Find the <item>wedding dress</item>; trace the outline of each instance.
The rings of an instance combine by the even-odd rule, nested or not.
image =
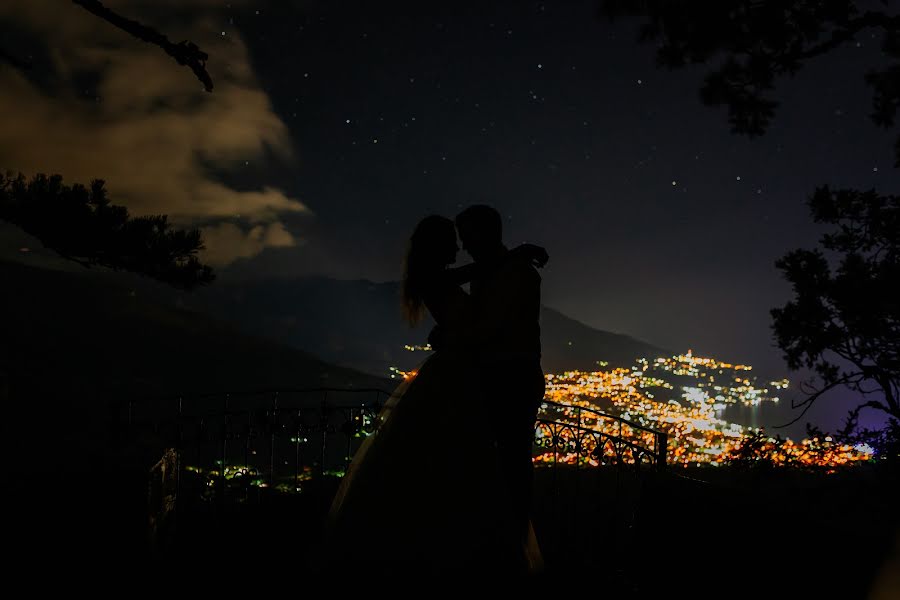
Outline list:
[[[507,507],[510,500],[498,469],[484,402],[491,401],[480,392],[476,370],[461,333],[468,297],[458,286],[443,286],[440,297],[427,304],[444,334],[444,344],[395,389],[379,416],[375,430],[357,450],[335,496],[328,515],[328,562],[348,568],[407,570],[418,573],[434,573],[483,576],[533,573],[542,570],[542,557],[531,527],[525,543],[517,533]]]

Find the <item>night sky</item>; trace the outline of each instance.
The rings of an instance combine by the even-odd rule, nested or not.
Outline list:
[[[879,38],[869,36],[810,63],[792,80],[781,80],[773,96],[782,103],[766,136],[752,140],[730,133],[725,111],[702,106],[698,91],[706,68],[668,72],[655,68],[654,47],[636,43],[638,21],[605,22],[593,1],[461,3],[171,0],[163,2],[109,1],[110,8],[159,29],[175,41],[188,38],[211,55],[207,67],[217,88],[209,95],[190,71],[160,52],[65,1],[13,0],[0,4],[0,33],[33,67],[25,72],[0,63],[0,167],[26,173],[59,172],[70,182],[104,178],[114,203],[127,205],[132,214],[167,213],[184,225],[204,227],[210,260],[222,281],[319,273],[340,278],[398,280],[406,239],[418,219],[433,212],[452,217],[468,203],[492,203],[504,215],[507,244],[528,241],[545,245],[552,259],[543,273],[544,303],[596,328],[628,334],[662,346],[755,365],[781,377],[789,374],[771,341],[769,309],[786,303],[791,292],[772,263],[793,247],[812,247],[821,233],[812,223],[804,201],[818,184],[900,192],[891,150],[895,133],[876,128],[869,119],[872,92],[862,83],[865,70],[882,64]],[[14,229],[1,229],[3,256],[14,255],[25,242]]]

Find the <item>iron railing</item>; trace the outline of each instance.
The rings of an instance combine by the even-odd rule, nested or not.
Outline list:
[[[230,489],[245,487],[228,482],[300,492],[302,482],[318,475],[339,474],[345,469],[359,443],[374,427],[377,415],[390,393],[380,389],[303,388],[219,393],[124,401],[114,411],[113,439],[117,445],[144,444],[150,448],[173,449],[178,458],[180,472],[189,471],[203,475],[216,482],[219,499],[224,499]]]
[[[190,503],[221,507],[251,501],[279,492],[333,491],[334,487],[320,486],[321,481],[335,481],[344,473],[360,443],[376,428],[378,416],[391,394],[381,389],[304,388],[219,393],[122,402],[115,411],[115,438],[119,444],[146,444],[155,464],[150,473],[149,517],[152,538],[174,527],[175,515]],[[535,424],[536,518],[546,547],[556,556],[564,556],[569,549],[580,557],[570,542],[592,530],[594,535],[622,545],[637,521],[644,476],[666,467],[667,434],[591,408],[544,401]],[[612,464],[614,469],[589,469]]]
[[[143,436],[145,441],[176,450],[180,470],[187,469],[217,480],[221,499],[227,494],[231,480],[288,491],[302,491],[302,481],[325,474],[342,475],[360,442],[375,428],[378,415],[391,393],[378,388],[346,389],[325,387],[217,393],[138,401],[126,399],[116,411],[114,439],[133,441]],[[544,401],[535,424],[535,458],[537,466],[566,464],[576,466],[625,465],[663,469],[666,464],[667,435],[662,432],[592,408]]]
[[[577,466],[587,465],[594,466],[631,464],[638,468],[649,464],[660,470],[666,467],[667,433],[591,408],[546,401],[541,406],[535,428],[535,446],[548,451],[538,455],[539,462],[549,460],[556,464],[560,462]]]

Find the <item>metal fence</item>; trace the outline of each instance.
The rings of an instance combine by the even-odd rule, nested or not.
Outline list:
[[[536,423],[535,447],[545,450],[536,457],[541,462],[563,463],[575,466],[591,466],[632,464],[635,468],[652,466],[659,470],[666,467],[667,433],[587,407],[544,401]]]
[[[121,445],[144,445],[157,462],[150,473],[149,514],[151,542],[171,538],[176,515],[186,505],[218,507],[258,502],[265,496],[327,494],[335,488],[321,485],[322,481],[338,481],[364,438],[372,432],[390,393],[380,389],[306,388],[221,393],[124,402],[115,410],[114,438]],[[563,560],[589,559],[573,540],[591,533],[620,546],[636,543],[628,538],[638,518],[644,477],[665,467],[667,434],[588,407],[544,401],[535,424],[535,519],[546,549]]]

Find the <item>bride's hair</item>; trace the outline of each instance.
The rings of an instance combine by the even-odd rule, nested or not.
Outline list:
[[[447,264],[447,248],[448,240],[455,240],[455,226],[452,220],[438,215],[431,215],[423,219],[418,223],[409,240],[403,266],[403,278],[401,288],[401,298],[404,317],[413,326],[419,323],[425,316],[424,296],[428,286]]]

